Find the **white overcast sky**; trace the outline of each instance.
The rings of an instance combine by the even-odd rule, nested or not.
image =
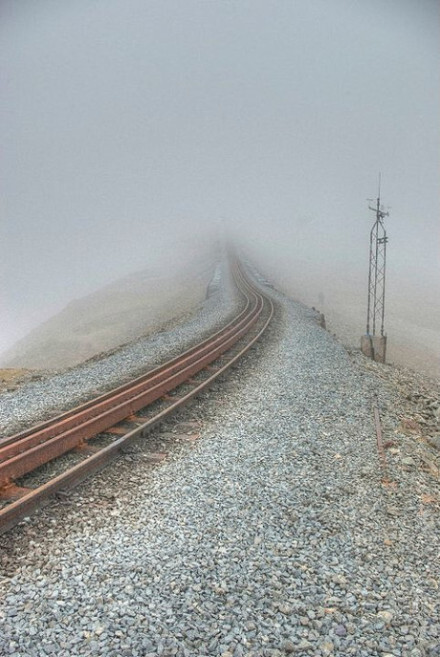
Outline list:
[[[365,198],[376,195],[378,170],[383,172],[383,203],[392,207],[389,221],[391,273],[410,290],[415,278],[427,294],[428,303],[436,303],[439,281],[438,261],[440,241],[439,208],[439,56],[440,4],[435,0],[332,0],[250,1],[135,0],[2,0],[0,9],[1,104],[0,109],[1,181],[1,274],[2,312],[0,349],[69,301],[156,259],[173,266],[168,247],[185,249],[189,240],[198,238],[221,217],[233,227],[247,231],[276,257],[278,247],[323,273],[337,262],[349,278],[351,273],[365,268],[371,219]]]

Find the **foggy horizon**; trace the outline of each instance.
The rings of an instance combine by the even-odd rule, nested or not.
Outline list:
[[[205,252],[216,235],[220,219],[264,271],[272,274],[315,306],[318,288],[330,299],[343,295],[348,305],[366,306],[369,234],[374,218],[366,199],[376,197],[378,172],[382,173],[382,203],[391,211],[385,222],[389,237],[387,299],[391,329],[403,332],[413,321],[440,340],[439,191],[439,6],[435,1],[307,2],[161,2],[81,0],[69,6],[50,0],[18,3],[6,0],[0,8],[3,104],[1,109],[2,177],[1,267],[2,315],[0,353],[68,303],[126,275],[150,266],[170,271],[191,256],[194,242]],[[359,338],[365,328],[363,319],[356,333]]]

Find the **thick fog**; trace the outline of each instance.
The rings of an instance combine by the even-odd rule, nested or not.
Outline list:
[[[2,171],[1,271],[2,311],[0,351],[70,301],[130,272],[153,265],[169,268],[193,255],[194,243],[204,249],[222,221],[264,272],[295,297],[313,305],[323,305],[356,341],[364,330],[369,230],[374,218],[365,199],[376,196],[378,171],[382,172],[382,202],[390,208],[388,266],[389,341],[407,336],[417,349],[425,345],[430,359],[439,355],[440,296],[439,141],[439,3],[435,0],[371,0],[213,1],[77,0],[68,3],[55,0],[2,0],[0,12],[1,91],[0,124]]]

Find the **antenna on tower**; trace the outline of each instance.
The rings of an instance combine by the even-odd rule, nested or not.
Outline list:
[[[386,262],[386,247],[388,240],[384,224],[384,218],[390,214],[381,208],[380,198],[381,190],[381,173],[379,173],[378,182],[378,195],[376,199],[376,206],[369,205],[369,209],[377,216],[370,232],[368,291],[366,334],[362,339],[361,346],[363,353],[380,362],[385,362],[386,346],[386,337],[384,333],[385,298]],[[380,334],[376,335],[380,328]]]

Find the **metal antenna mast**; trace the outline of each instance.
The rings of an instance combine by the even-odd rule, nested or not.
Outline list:
[[[376,219],[371,230],[370,235],[369,270],[368,285],[368,296],[367,323],[366,330],[367,336],[375,336],[380,323],[380,335],[384,336],[385,291],[386,257],[386,247],[388,240],[383,222],[385,217],[390,214],[383,211],[380,202],[381,173],[379,177],[378,195],[376,201],[376,207],[369,206],[369,209],[376,213]]]

